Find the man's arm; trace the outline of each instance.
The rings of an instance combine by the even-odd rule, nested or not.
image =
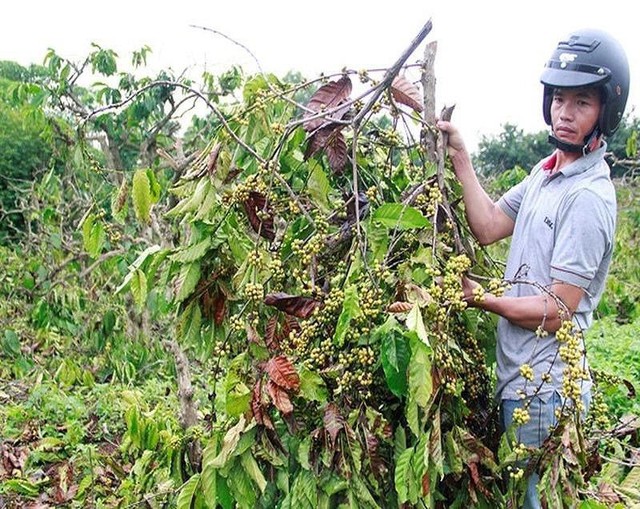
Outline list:
[[[453,164],[456,175],[461,183],[463,191],[463,198],[468,222],[473,234],[482,245],[487,245],[509,236],[513,233],[514,222],[489,196],[482,187],[473,168],[470,157],[459,132],[450,122],[440,121],[436,124],[441,130],[448,133],[448,152]]]
[[[550,295],[545,293],[540,295],[521,297],[497,296],[487,293],[479,300],[474,299],[473,289],[479,285],[475,282],[463,277],[463,289],[466,301],[471,306],[495,313],[516,325],[531,330],[536,330],[541,326],[548,332],[555,333],[560,327],[562,322],[571,318],[584,294],[583,288],[559,281],[554,281],[550,290]]]

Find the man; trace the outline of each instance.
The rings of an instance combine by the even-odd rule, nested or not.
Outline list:
[[[529,283],[514,284],[504,296],[486,294],[479,300],[478,284],[465,278],[463,288],[469,304],[499,314],[497,354],[497,389],[504,429],[514,427],[518,441],[528,446],[539,447],[556,421],[556,409],[566,403],[585,411],[590,399],[591,382],[582,343],[577,350],[581,370],[580,381],[569,391],[563,381],[566,364],[558,355],[561,340],[566,340],[566,325],[570,319],[577,329],[583,330],[591,325],[593,312],[601,296],[612,254],[616,212],[615,191],[609,176],[610,170],[604,159],[607,144],[602,137],[614,133],[622,118],[628,94],[629,82],[628,61],[620,44],[608,34],[597,30],[580,30],[558,44],[542,73],[544,119],[551,128],[549,140],[555,147],[554,152],[535,166],[528,177],[494,202],[481,187],[459,131],[449,122],[440,121],[437,126],[448,135],[448,150],[455,172],[463,187],[463,198],[470,228],[482,245],[513,235],[505,275],[505,280],[526,279]],[[538,479],[535,474],[529,481],[524,507],[541,507],[536,487]]]

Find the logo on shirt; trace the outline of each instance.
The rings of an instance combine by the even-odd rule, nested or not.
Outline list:
[[[553,229],[554,223],[546,216],[545,215],[544,222],[549,228],[549,229]]]

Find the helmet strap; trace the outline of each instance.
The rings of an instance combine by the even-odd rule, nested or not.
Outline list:
[[[584,140],[584,144],[572,144],[564,142],[554,136],[553,131],[548,137],[548,142],[550,143],[560,150],[566,152],[577,153],[581,153],[583,156],[588,154],[596,148],[597,144],[594,142],[600,137],[600,131],[597,125],[592,132]]]

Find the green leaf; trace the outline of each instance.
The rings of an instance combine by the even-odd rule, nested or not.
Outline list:
[[[4,333],[4,337],[2,343],[2,349],[4,353],[10,357],[15,358],[19,357],[21,354],[21,344],[19,336],[11,329],[7,329]]]
[[[629,472],[626,476],[624,480],[620,485],[620,487],[625,488],[636,488],[636,489],[640,487],[640,466],[634,466]]]
[[[237,461],[231,469],[227,478],[227,482],[234,497],[238,508],[255,509],[256,506],[257,496],[250,477],[243,467]]]
[[[317,488],[316,479],[312,472],[301,469],[294,481],[290,493],[291,508],[307,508],[312,509],[317,507]]]
[[[150,195],[150,200],[153,205],[158,202],[160,198],[162,189],[156,177],[155,172],[151,169],[147,169],[146,172],[149,183]]]
[[[141,310],[145,306],[148,293],[147,280],[145,273],[141,269],[136,269],[130,282],[130,286],[134,301],[138,309]]]
[[[24,495],[31,497],[34,497],[38,495],[40,490],[37,485],[25,479],[9,479],[3,481],[1,486],[3,491],[7,491]]]
[[[230,373],[226,380],[225,386],[226,384],[227,390],[225,400],[226,404],[225,406],[227,414],[233,417],[241,415],[249,410],[252,394],[250,389],[243,381],[238,378],[236,374]]]
[[[423,321],[422,312],[418,304],[416,303],[408,314],[406,322],[408,329],[415,332],[420,339],[427,345],[429,345],[429,341],[428,334]]]
[[[261,492],[264,492],[267,486],[267,482],[262,472],[259,467],[257,462],[251,452],[248,450],[241,455],[240,460],[241,464],[246,472],[256,484]]]
[[[429,465],[432,473],[441,481],[444,475],[443,455],[442,446],[440,411],[436,406],[436,411],[432,413],[430,421],[431,425],[431,433],[429,439],[428,446],[425,451],[428,457],[429,458],[425,458],[425,464]]]
[[[402,335],[397,329],[392,329],[382,336],[381,343],[381,361],[388,387],[397,396],[405,396],[407,393],[407,370],[411,354],[407,338]]]
[[[346,334],[349,328],[352,319],[359,315],[360,311],[356,286],[354,285],[349,285],[346,289],[341,312],[338,318],[334,335],[333,342],[339,346],[343,346]]]
[[[201,259],[207,252],[212,243],[212,237],[206,237],[201,241],[182,249],[178,250],[168,258],[174,261],[181,263],[189,263]]]
[[[331,188],[329,180],[320,164],[312,160],[310,163],[311,170],[309,176],[307,187],[308,193],[321,208],[325,211],[330,210],[329,195]]]
[[[414,482],[411,464],[411,460],[413,455],[413,448],[408,448],[400,454],[396,462],[394,478],[395,482],[395,488],[398,495],[398,501],[401,505],[409,500],[409,484]]]
[[[200,269],[200,261],[195,261],[183,266],[177,279],[176,284],[177,289],[175,299],[174,299],[176,303],[182,302],[193,293],[200,279],[201,274]]]
[[[104,245],[105,237],[106,237],[103,224],[98,220],[94,214],[90,214],[85,219],[82,226],[83,242],[84,249],[91,257],[96,258],[100,253]]]
[[[416,338],[411,341],[411,359],[409,365],[409,393],[420,407],[424,409],[428,408],[432,394],[431,353],[430,348]]]
[[[150,184],[147,172],[145,169],[138,169],[133,176],[132,195],[134,210],[137,218],[144,223],[150,223],[150,214],[152,202],[151,184]]]
[[[455,474],[459,474],[463,472],[463,464],[461,455],[459,447],[453,434],[453,432],[447,432],[445,436],[445,444],[446,456],[450,471]]]
[[[218,469],[212,464],[218,453],[219,445],[218,435],[216,433],[203,450],[202,459],[202,466],[201,477],[202,489],[206,505],[210,509],[217,509],[217,473]]]
[[[408,229],[424,228],[430,226],[430,222],[418,209],[398,203],[385,203],[375,210],[372,216],[373,220],[378,221],[389,228]]]
[[[202,318],[202,311],[197,301],[192,301],[181,316],[179,324],[179,333],[185,345],[196,345],[200,343]]]
[[[123,291],[129,284],[136,270],[142,268],[142,267],[150,257],[163,250],[160,245],[154,245],[145,249],[136,259],[129,267],[129,271],[127,275],[124,279],[121,285],[116,289],[115,293],[117,294]]]
[[[195,498],[195,493],[200,483],[200,475],[199,473],[192,476],[183,486],[176,500],[176,509],[192,509],[192,504]]]
[[[306,367],[302,364],[299,369],[300,385],[300,396],[307,400],[312,401],[325,402],[327,401],[328,393],[325,383],[321,376]]]
[[[367,508],[374,509],[379,509],[380,507],[377,503],[366,485],[359,476],[355,475],[350,480],[349,484],[357,502],[357,507],[365,509]]]

